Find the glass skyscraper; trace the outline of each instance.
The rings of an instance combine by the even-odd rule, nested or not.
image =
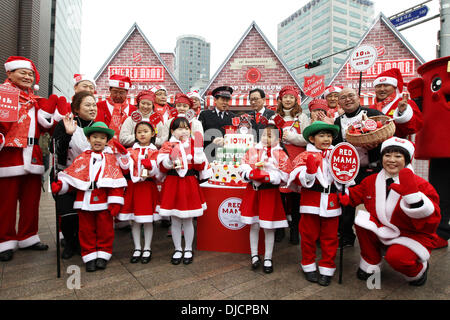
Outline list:
[[[322,65],[311,69],[303,67],[308,63],[355,46],[371,24],[374,14],[374,5],[372,1],[364,0],[312,0],[278,24],[277,48],[279,53],[300,83],[303,83],[303,77],[313,75],[325,75],[325,84],[329,81],[343,63],[350,51],[345,52],[322,60]]]
[[[210,43],[203,38],[195,35],[184,35],[177,38],[175,53],[175,75],[183,91],[187,92],[191,90],[201,90],[205,87],[209,80],[210,74]]]

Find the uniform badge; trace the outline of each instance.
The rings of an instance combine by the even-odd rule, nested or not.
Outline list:
[[[131,116],[132,120],[137,123],[138,122],[142,121],[142,116],[139,112],[135,111],[131,114]]]
[[[93,200],[95,201],[99,201],[99,200],[98,196],[94,196]]]

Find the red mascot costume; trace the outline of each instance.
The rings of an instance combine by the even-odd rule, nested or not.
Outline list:
[[[437,230],[439,238],[435,248],[447,247],[450,236],[450,227],[449,223],[450,215],[450,141],[445,135],[450,121],[450,56],[445,57],[433,60],[425,64],[418,68],[418,72],[422,77],[414,79],[408,84],[408,90],[411,96],[421,109],[423,117],[423,128],[417,133],[416,140],[416,159],[430,160],[429,177],[429,181],[437,191],[440,197],[441,221]]]

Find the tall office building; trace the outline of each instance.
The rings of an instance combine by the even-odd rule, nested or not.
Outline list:
[[[0,61],[2,65],[9,56],[17,55],[26,57],[34,61],[41,77],[37,94],[44,97],[52,93],[70,98],[73,94],[73,74],[79,72],[80,56],[81,10],[81,0],[1,0],[0,5],[0,19],[2,23],[2,31],[0,35]],[[3,67],[0,67],[0,82],[7,78]]]
[[[311,69],[303,67],[308,63],[355,46],[371,24],[374,14],[374,5],[372,1],[364,0],[312,0],[278,24],[278,32],[277,45],[279,53],[300,83],[303,83],[303,77],[313,75],[325,75],[326,84],[338,70],[345,60],[350,51],[345,52],[322,60],[322,65]]]
[[[63,95],[68,98],[72,97],[73,93],[73,75],[80,72],[80,56],[81,34],[81,26],[82,4],[82,0],[59,0],[54,2],[56,3],[54,36],[53,53],[51,60],[50,70],[53,71],[52,83],[53,93],[59,96]],[[90,76],[93,76],[94,71]]]
[[[177,38],[175,53],[175,75],[183,91],[187,92],[191,90],[202,90],[209,80],[210,74],[210,43],[203,38],[195,35],[184,35]]]

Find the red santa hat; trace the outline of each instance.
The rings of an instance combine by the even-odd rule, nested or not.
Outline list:
[[[74,74],[73,78],[74,84],[75,87],[79,82],[85,81],[88,81],[92,83],[95,89],[96,85],[96,84],[93,78],[85,75],[83,74]]]
[[[316,110],[322,110],[325,112],[327,112],[328,108],[328,104],[326,100],[324,99],[313,99],[313,100],[309,102],[308,107],[310,112]]]
[[[387,147],[391,146],[395,146],[400,147],[406,150],[410,156],[410,158],[412,161],[415,150],[415,145],[410,141],[406,139],[399,138],[394,136],[384,141],[381,146],[381,153]]]
[[[166,92],[167,93],[168,93],[167,89],[164,86],[160,85],[156,85],[158,86],[153,86],[151,89],[151,91],[155,93],[160,90],[162,90]]]
[[[181,93],[178,93],[175,95],[175,99],[174,104],[176,105],[178,103],[183,103],[188,104],[191,109],[193,105],[193,101],[185,94]]]
[[[112,75],[109,79],[109,87],[118,88],[122,89],[129,90],[131,86],[131,81],[129,77],[124,76],[115,74],[116,75]]]
[[[379,74],[375,80],[374,80],[373,84],[374,88],[376,85],[383,84],[388,84],[393,86],[397,88],[401,93],[403,90],[403,86],[404,84],[402,75],[399,69],[397,68],[393,68]]]
[[[323,94],[325,99],[329,94],[334,93],[338,93],[342,91],[342,87],[334,86],[329,86],[327,87],[326,87],[324,92]]]
[[[28,69],[34,72],[35,82],[34,88],[35,91],[39,90],[39,88],[38,84],[40,80],[40,76],[38,71],[35,65],[32,60],[26,58],[21,56],[10,56],[6,61],[5,65],[4,63],[6,73],[7,71],[13,71],[17,69]]]
[[[280,90],[279,95],[280,99],[282,99],[284,95],[290,94],[296,97],[300,96],[299,95],[299,91],[296,87],[292,86],[285,86]]]
[[[187,95],[189,98],[197,98],[201,101],[203,101],[203,100],[199,93],[197,92],[199,91],[191,91],[193,92],[188,92]]]
[[[140,101],[144,99],[146,99],[152,101],[154,104],[155,100],[155,93],[151,91],[147,90],[142,90],[144,91],[139,92],[137,96],[136,97],[136,102],[138,107],[140,102]]]

